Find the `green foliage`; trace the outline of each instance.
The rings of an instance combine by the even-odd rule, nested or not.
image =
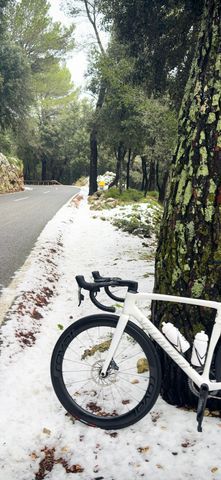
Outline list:
[[[100,8],[105,16],[106,22],[112,29],[119,42],[127,45],[131,56],[135,58],[134,82],[144,86],[148,94],[155,93],[162,95],[169,89],[177,107],[179,106],[181,101],[195,47],[198,30],[198,24],[202,9],[203,2],[199,0],[192,1],[180,0],[154,0],[118,0],[100,0]]]
[[[22,157],[25,161],[25,177],[32,179],[41,178],[41,163],[43,159],[46,163],[46,169],[47,179],[55,179],[61,182],[68,183],[72,183],[82,175],[88,176],[89,160],[89,141],[88,122],[90,118],[91,110],[90,104],[86,101],[79,100],[77,92],[65,97],[65,103],[63,97],[54,99],[49,97],[45,103],[43,98],[39,105],[39,119],[36,126],[37,130],[37,135],[33,135],[31,129],[25,142],[23,141],[21,145]],[[32,162],[30,160],[30,149],[31,153]]]
[[[176,139],[177,121],[175,112],[171,108],[168,98],[164,97],[158,99],[147,96],[143,88],[133,84],[134,60],[128,56],[127,49],[113,40],[105,56],[95,56],[93,68],[96,73],[93,81],[99,84],[102,78],[106,86],[105,100],[97,115],[98,138],[100,145],[110,151],[110,156],[113,160],[114,155],[118,158],[120,144],[124,159],[121,162],[121,183],[126,183],[126,164],[128,152],[130,151],[131,159],[132,180],[131,185],[140,188],[142,180],[141,160],[137,168],[133,159],[138,155],[144,157],[148,171],[150,163],[154,163],[158,172],[158,183],[162,183],[165,172],[168,168],[172,155]],[[159,187],[156,183],[152,188]]]
[[[104,197],[107,198],[111,198],[118,199],[120,203],[130,203],[137,202],[144,198],[144,196],[142,192],[134,189],[128,189],[121,192],[120,192],[118,188],[113,187],[103,192]]]
[[[0,101],[0,127],[5,130],[0,131],[0,149],[9,155],[23,158],[25,178],[32,180],[41,179],[42,174],[48,178],[70,183],[82,175],[88,176],[90,154],[89,149],[89,125],[91,121],[91,107],[88,101],[79,99],[79,92],[75,89],[71,79],[71,75],[64,62],[66,53],[74,47],[73,35],[74,27],[65,28],[58,22],[53,22],[49,14],[50,2],[43,0],[21,0],[17,2],[11,0],[0,3]],[[5,7],[4,12],[1,8]]]
[[[33,80],[33,87],[37,104],[38,112],[43,124],[47,118],[57,114],[70,103],[77,97],[77,93],[71,80],[71,75],[66,66],[61,66],[56,63],[51,65],[47,72],[43,72],[35,74]]]
[[[15,127],[25,116],[31,102],[32,97],[30,81],[30,70],[28,62],[21,49],[10,40],[5,34],[0,40],[0,118],[0,128]]]
[[[6,31],[6,24],[5,26],[6,20],[5,13],[5,9],[10,2],[12,0],[0,0],[0,37],[1,39],[1,35]]]
[[[147,238],[150,237],[153,232],[153,229],[149,221],[143,221],[135,215],[133,215],[128,218],[124,218],[118,219],[113,220],[113,225],[122,230],[129,233],[143,237]]]
[[[6,157],[11,154],[13,154],[14,155],[16,151],[16,147],[14,138],[13,133],[11,130],[12,129],[5,129],[4,131],[0,131],[0,152],[4,152],[4,153]]]
[[[73,36],[74,27],[63,27],[60,22],[53,22],[49,14],[50,2],[43,0],[20,0],[20,2],[12,2],[8,9],[8,27],[11,32],[13,38],[21,47],[26,53],[33,72],[45,71],[57,60],[64,57],[65,54],[72,49],[74,45]]]

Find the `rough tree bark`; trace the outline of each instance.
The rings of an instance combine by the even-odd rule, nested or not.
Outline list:
[[[156,167],[155,160],[151,159],[149,163],[149,172],[147,186],[147,191],[152,191],[156,190],[157,186],[156,177]]]
[[[131,152],[131,148],[129,148],[128,153],[127,163],[126,170],[127,168],[126,184],[126,188],[129,189],[130,185],[130,169],[132,157]]]
[[[165,207],[156,259],[156,273],[155,288],[156,292],[221,301],[221,121],[220,116],[221,98],[221,4],[218,0],[205,0],[200,32],[195,57],[180,112],[178,142],[171,169],[170,189],[165,203]],[[159,327],[164,320],[173,322],[191,342],[196,332],[203,329],[210,333],[213,314],[210,309],[184,307],[180,305],[160,302],[153,305],[154,320]],[[185,376],[171,360],[162,356],[163,374],[162,396],[165,400],[173,404],[195,404],[194,400],[185,387]]]
[[[158,195],[158,198],[159,202],[164,203],[165,196],[168,177],[168,171],[166,170],[164,171],[162,179],[160,181],[159,168],[159,162],[157,162],[156,165],[156,183],[159,197]]]
[[[98,158],[97,135],[97,129],[98,131],[97,122],[97,117],[98,113],[102,107],[104,102],[106,90],[106,87],[105,82],[101,82],[95,112],[94,121],[91,129],[90,136],[90,160],[89,183],[89,195],[91,195],[97,191],[97,170]]]
[[[109,188],[114,186],[118,186],[121,192],[122,190],[122,167],[124,159],[126,154],[126,150],[124,146],[123,142],[119,142],[119,143],[116,153],[115,151],[116,161],[116,175],[113,181],[110,183]]]
[[[41,163],[41,180],[43,181],[47,180],[47,163],[46,158],[42,158]]]
[[[145,192],[145,196],[147,192],[148,175],[147,174],[147,160],[146,156],[142,156],[141,158],[142,162],[142,181],[141,190]]]

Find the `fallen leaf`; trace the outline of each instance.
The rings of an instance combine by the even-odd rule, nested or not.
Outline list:
[[[76,464],[74,465],[73,465],[67,469],[66,468],[67,473],[82,473],[84,470],[83,466],[82,468],[81,465],[77,464]]]
[[[149,451],[150,449],[151,448],[147,446],[145,447],[138,447],[137,451],[140,453],[145,453]]]
[[[139,453],[145,453],[149,451],[150,449],[150,447],[148,446],[144,446],[146,447],[138,447],[137,449]]]
[[[30,455],[30,456],[32,460],[35,460],[40,457],[34,452],[33,451]]]
[[[215,473],[219,470],[218,469],[217,467],[213,467],[212,469],[211,467],[211,472],[214,473]]]
[[[31,315],[34,319],[38,320],[44,317],[42,315],[36,308],[34,308],[31,313]]]
[[[61,449],[62,453],[68,452],[69,450],[69,448],[65,446],[66,447],[64,447]]]

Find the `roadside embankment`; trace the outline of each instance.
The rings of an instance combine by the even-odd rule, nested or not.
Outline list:
[[[21,161],[13,157],[7,158],[0,152],[0,193],[9,193],[23,190],[24,188],[23,165]]]

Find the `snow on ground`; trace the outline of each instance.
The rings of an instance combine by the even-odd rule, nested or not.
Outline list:
[[[118,276],[139,280],[140,291],[151,291],[153,284],[153,263],[147,263],[143,258],[148,249],[141,239],[115,230],[111,224],[93,216],[84,198],[79,204],[79,197],[61,209],[45,228],[32,252],[17,291],[17,297],[9,312],[1,334],[1,359],[0,366],[1,400],[0,480],[72,480],[132,480],[136,479],[177,480],[189,479],[212,480],[221,479],[221,463],[220,446],[221,422],[220,418],[206,417],[203,423],[203,434],[196,431],[195,412],[186,411],[167,405],[160,397],[150,413],[138,423],[128,428],[114,432],[92,428],[70,418],[58,401],[52,389],[49,372],[50,360],[53,347],[61,332],[59,326],[66,327],[81,316],[98,311],[88,299],[78,308],[75,274],[83,274],[88,280],[91,270],[100,270],[101,274]]]

